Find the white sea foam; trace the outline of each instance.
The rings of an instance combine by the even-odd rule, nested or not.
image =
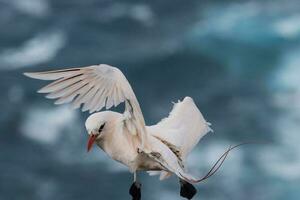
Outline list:
[[[25,136],[37,142],[44,144],[53,144],[58,141],[63,130],[70,129],[75,122],[76,117],[74,111],[69,109],[66,107],[60,107],[48,109],[49,108],[36,107],[32,107],[34,108],[29,109],[27,113],[21,126],[21,130],[24,135]]]
[[[66,41],[66,35],[61,31],[56,30],[48,32],[44,33],[41,33],[26,41],[19,47],[4,50],[3,52],[0,52],[0,57],[1,67],[0,69],[9,70],[26,67],[30,67],[30,66],[43,63],[49,61],[55,57],[60,50],[65,45]]]
[[[291,15],[293,16],[284,17],[284,18],[277,21],[276,20],[273,26],[274,30],[283,37],[290,39],[297,37],[300,33],[300,15]]]
[[[193,31],[195,31],[197,35],[201,35],[214,34],[219,35],[223,37],[229,36],[233,36],[232,33],[236,31],[236,26],[241,24],[243,21],[251,19],[253,17],[257,16],[260,10],[260,6],[255,2],[251,2],[247,3],[235,3],[229,4],[225,6],[216,7],[214,6],[207,8],[202,17],[200,21],[195,27]],[[235,38],[240,35],[234,35]],[[239,11],[243,10],[243,12]]]
[[[133,6],[130,10],[129,15],[134,19],[143,23],[147,25],[149,25],[153,24],[154,20],[154,14],[151,8],[148,6],[144,4],[140,4]]]
[[[276,81],[274,83],[277,87],[287,89],[293,89],[295,93],[296,92],[300,92],[300,86],[299,88],[300,81],[298,73],[300,72],[300,67],[299,69],[300,61],[300,56],[299,58],[300,50],[300,46],[297,47],[299,48],[294,48],[286,51],[286,52],[281,59],[279,63],[278,72],[276,77]]]
[[[299,78],[300,70],[299,66],[300,62],[299,54],[300,48],[288,51],[283,57],[280,63],[280,67],[273,83],[278,89],[274,94],[274,105],[285,111],[279,116],[274,124],[274,128],[280,147],[277,145],[266,147],[261,154],[260,158],[261,162],[260,163],[267,173],[270,173],[274,176],[288,181],[297,180],[300,178],[300,150],[299,146],[300,136],[299,131],[300,127],[299,123],[300,119],[300,80]]]
[[[43,17],[48,14],[49,14],[50,10],[50,6],[48,0],[9,0],[8,3],[9,3],[17,10],[23,13],[37,17]]]
[[[272,35],[276,35],[289,39],[297,38],[300,34],[300,16],[295,8],[292,8],[288,6],[282,8],[282,3],[279,1],[266,2],[250,1],[252,2],[240,3],[232,3],[220,6],[210,6],[204,11],[200,21],[196,24],[192,30],[197,36],[206,36],[211,34],[221,38],[229,38],[249,41],[249,39],[253,38],[253,42],[257,41],[257,37],[254,37],[256,33],[261,37]],[[263,18],[270,18],[265,21],[259,20]],[[296,4],[291,2],[290,6]],[[283,11],[286,14],[282,14]]]
[[[153,11],[150,6],[149,6],[145,4],[137,4],[119,3],[115,3],[110,7],[105,10],[101,13],[101,20],[110,21],[126,17],[131,18],[135,20],[140,22],[145,25],[151,25],[154,21],[155,16]]]

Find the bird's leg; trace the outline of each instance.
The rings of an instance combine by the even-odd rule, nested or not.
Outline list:
[[[191,184],[185,181],[180,179],[180,195],[185,198],[191,200],[197,192],[197,189]]]
[[[137,172],[134,172],[134,181],[130,188],[129,192],[132,197],[132,200],[141,200],[141,185],[137,180]]]

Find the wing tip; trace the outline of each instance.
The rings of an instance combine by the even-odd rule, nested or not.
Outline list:
[[[34,78],[34,74],[36,73],[30,72],[24,72],[23,75],[31,78]]]
[[[25,72],[22,74],[30,78],[44,80],[48,80],[44,78],[40,72]]]

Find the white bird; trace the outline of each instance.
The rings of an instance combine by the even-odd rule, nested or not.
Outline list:
[[[37,91],[40,93],[48,93],[47,98],[54,99],[58,99],[54,104],[72,103],[73,108],[80,108],[82,105],[82,111],[89,111],[90,113],[97,112],[89,116],[85,123],[86,130],[89,136],[87,148],[89,152],[94,142],[113,159],[127,166],[134,175],[134,182],[129,190],[134,199],[140,199],[141,195],[140,190],[140,185],[137,181],[136,175],[137,171],[148,171],[150,175],[160,175],[160,179],[162,180],[174,174],[180,179],[181,187],[181,196],[191,199],[195,195],[196,189],[191,184],[199,182],[207,178],[217,171],[220,166],[216,166],[223,162],[230,150],[234,148],[229,148],[220,158],[211,169],[207,175],[200,179],[196,178],[187,172],[186,161],[188,155],[202,137],[212,130],[209,123],[205,120],[191,97],[185,97],[182,102],[175,103],[173,109],[167,118],[161,120],[158,124],[151,126],[146,126],[142,112],[137,99],[129,83],[122,72],[117,68],[104,64],[85,67],[64,69],[60,70],[42,72],[24,73],[28,77],[44,80],[56,80]],[[125,102],[125,109],[124,113],[119,113],[110,111],[95,112],[103,108],[109,109],[113,106],[118,106],[121,102]]]

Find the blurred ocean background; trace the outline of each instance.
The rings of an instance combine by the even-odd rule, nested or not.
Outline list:
[[[153,124],[169,114],[173,103],[186,96],[191,96],[215,131],[204,137],[189,158],[190,170],[197,176],[204,175],[212,164],[229,145],[247,141],[268,141],[269,144],[245,146],[231,153],[221,170],[206,182],[197,185],[198,193],[194,199],[209,200],[300,200],[300,36],[300,2],[296,0],[244,0],[205,0],[201,1],[163,0],[142,1],[82,0],[0,0],[0,104],[1,108],[0,123],[0,200],[90,200],[99,199],[108,200],[130,199],[128,192],[132,179],[126,168],[110,159],[98,148],[94,148],[90,154],[86,152],[87,135],[83,124],[88,115],[67,106],[54,106],[52,101],[34,92],[46,83],[42,81],[32,80],[21,75],[26,71],[38,71],[104,63],[119,67],[126,75],[133,87],[140,102],[147,124]],[[174,177],[162,183],[155,177],[141,174],[143,200],[169,200],[180,199],[178,180]]]

